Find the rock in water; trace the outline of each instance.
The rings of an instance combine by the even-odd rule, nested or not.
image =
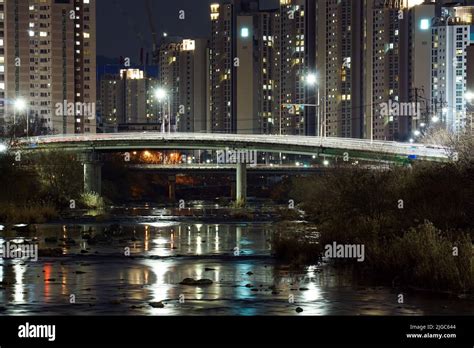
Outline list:
[[[154,308],[164,308],[165,306],[161,301],[159,302],[150,302],[149,305]]]
[[[198,286],[199,285],[209,285],[213,284],[213,281],[209,279],[201,279],[196,282]]]
[[[184,285],[195,285],[196,283],[196,281],[194,279],[190,278],[186,278],[179,284]]]
[[[299,313],[303,312],[303,309],[301,307],[297,307],[296,310],[297,313]]]
[[[198,286],[210,285],[213,284],[213,281],[209,279],[205,279],[195,280],[191,278],[186,278],[179,284],[183,285]]]

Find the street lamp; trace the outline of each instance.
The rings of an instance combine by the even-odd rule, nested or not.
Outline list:
[[[465,93],[465,98],[467,102],[472,103],[474,100],[474,92],[470,91],[469,91]]]
[[[17,98],[14,102],[14,135],[15,137],[16,123],[16,113],[18,112],[20,113],[26,110],[27,108],[27,104],[24,98]],[[27,114],[27,135],[28,137],[29,129],[29,121],[28,112]]]
[[[14,104],[15,110],[20,111],[24,111],[26,108],[26,102],[23,98],[19,98],[15,100]]]
[[[318,83],[318,78],[317,74],[313,73],[308,73],[305,77],[305,81],[306,85],[312,87],[317,86],[317,105],[313,105],[317,107],[317,113],[316,128],[318,131],[321,137],[322,137],[323,133],[323,129],[320,129],[322,125],[320,121],[321,119],[321,104],[320,91],[320,87]],[[324,136],[325,134],[326,133],[324,129]],[[325,122],[323,120],[324,124],[325,126]],[[309,104],[306,106],[310,106]]]
[[[310,86],[313,86],[317,84],[317,75],[313,73],[309,73],[311,74],[306,75],[306,84]]]
[[[155,91],[155,96],[158,101],[161,102],[166,99],[167,95],[167,93],[165,89],[163,88],[157,88]]]
[[[171,133],[171,113],[170,98],[168,92],[163,88],[160,87],[155,90],[155,97],[159,103],[166,101],[167,105],[168,113],[167,115],[168,119],[168,133]],[[165,123],[163,122],[162,128],[162,132],[165,132]]]

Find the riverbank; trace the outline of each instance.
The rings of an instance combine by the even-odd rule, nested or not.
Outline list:
[[[421,288],[432,291],[471,295],[474,291],[473,229],[474,223],[474,210],[472,206],[474,194],[474,165],[470,161],[462,163],[430,164],[419,164],[410,169],[396,167],[384,172],[353,168],[343,168],[327,176],[295,179],[289,185],[288,195],[293,198],[305,212],[307,219],[317,226],[317,239],[310,239],[313,232],[303,230],[296,234],[280,231],[273,240],[274,249],[277,257],[288,262],[303,265],[312,259],[320,259],[326,255],[326,247],[335,243],[344,246],[362,246],[365,252],[363,262],[359,262],[351,255],[329,258],[336,265],[343,266],[350,265],[355,267],[361,275],[398,287],[411,288]]]

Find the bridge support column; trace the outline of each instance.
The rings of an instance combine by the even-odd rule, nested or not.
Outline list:
[[[175,202],[176,200],[176,175],[170,175],[168,178],[168,197],[170,201]]]
[[[102,177],[101,173],[102,169],[102,165],[99,158],[96,154],[92,153],[88,153],[83,156],[84,180],[84,192],[86,193],[90,192],[94,192],[101,195],[101,185]]]
[[[244,205],[246,204],[247,196],[247,165],[244,163],[238,163],[236,166],[236,203],[239,204]]]

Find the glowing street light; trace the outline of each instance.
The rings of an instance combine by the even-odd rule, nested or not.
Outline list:
[[[438,123],[439,121],[439,117],[437,116],[433,116],[435,117],[432,117],[431,121],[434,123]]]
[[[305,81],[306,85],[312,87],[317,86],[317,104],[311,106],[316,106],[317,108],[317,118],[315,121],[316,129],[316,133],[319,133],[321,137],[326,134],[326,126],[324,110],[323,111],[323,122],[321,122],[321,112],[322,112],[321,108],[321,104],[320,87],[318,83],[318,77],[316,73],[308,73],[305,77]]]
[[[14,102],[14,119],[13,121],[15,130],[16,128],[16,114],[17,112],[20,113],[26,110],[27,110],[27,102],[22,98],[17,98]],[[27,136],[29,136],[29,119],[28,110],[27,113],[26,118],[27,124],[26,123],[27,128]]]
[[[313,73],[309,73],[311,74],[306,75],[305,81],[306,79],[306,84],[310,86],[313,86],[317,84],[317,75]]]
[[[166,99],[168,95],[166,90],[163,88],[157,88],[155,91],[155,96],[157,100],[161,102],[162,101]]]
[[[466,101],[470,102],[468,103],[474,102],[474,92],[470,91],[469,91],[465,93],[465,97]]]
[[[15,100],[14,105],[15,110],[20,112],[26,110],[27,105],[26,101],[23,98],[19,98]]]
[[[419,130],[415,130],[414,133],[415,136],[420,136],[421,134],[421,132]]]
[[[6,152],[8,148],[7,147],[5,144],[0,143],[0,153],[2,153]]]
[[[159,103],[160,102],[166,101],[167,105],[168,113],[167,117],[168,119],[168,133],[171,133],[171,108],[170,97],[168,93],[165,89],[160,87],[155,90],[155,97]],[[165,122],[163,122],[162,125],[162,132],[165,132]]]
[[[323,162],[323,165],[327,167],[327,165],[328,167],[330,163],[328,159],[327,161],[326,158]]]

